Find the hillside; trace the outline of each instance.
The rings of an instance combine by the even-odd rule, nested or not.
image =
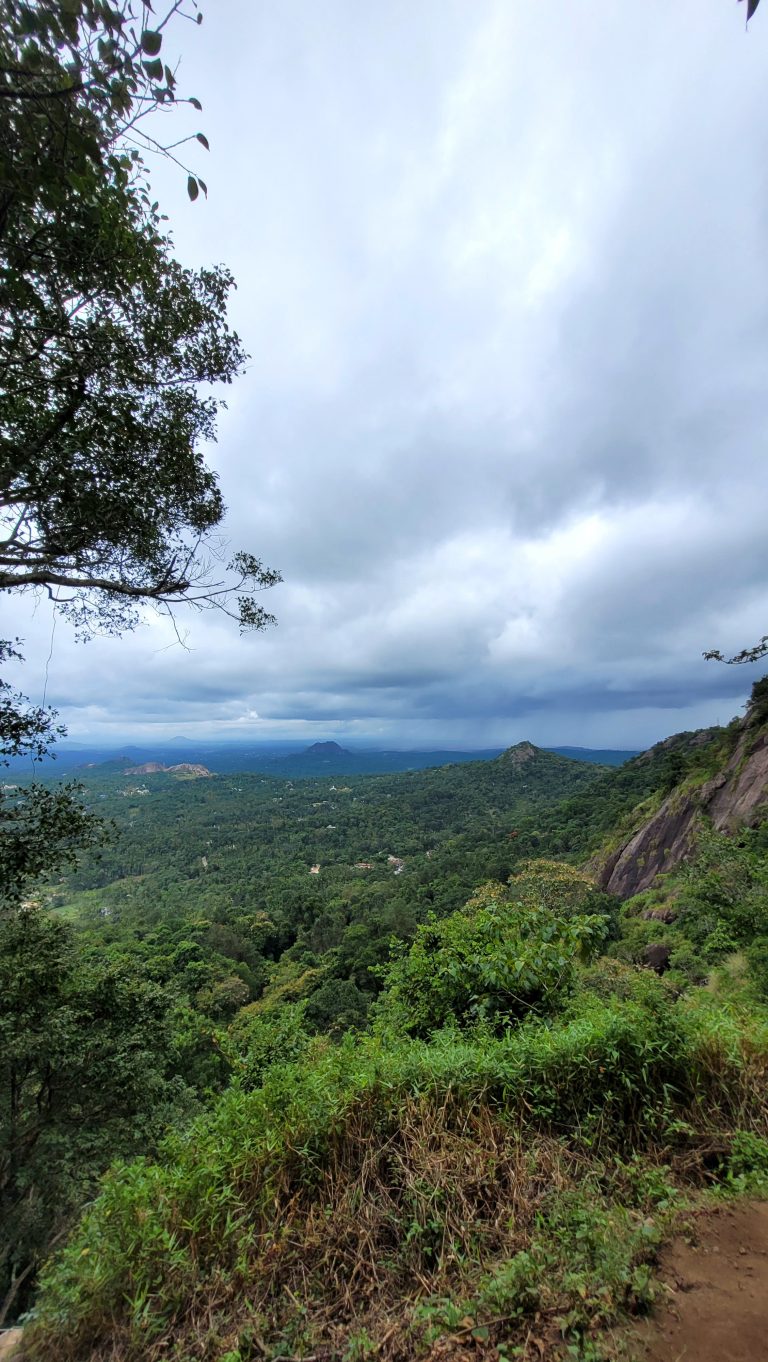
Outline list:
[[[81,746],[64,741],[43,759],[41,766],[44,773],[53,775],[117,764],[137,766],[150,762],[169,766],[185,761],[204,765],[220,773],[256,772],[289,779],[315,776],[323,766],[325,774],[383,774],[491,759],[503,749],[453,750],[439,749],[425,750],[360,748],[352,751],[337,744],[318,743],[298,750],[295,743],[199,742],[188,740],[183,743],[179,739],[167,744],[159,743],[147,748],[124,744],[116,751],[106,751],[102,748]],[[28,776],[30,768],[29,758],[9,756],[9,767],[15,773]],[[583,760],[600,760],[600,754],[591,754]]]
[[[118,837],[52,888],[51,904],[103,939],[133,950],[150,930],[178,940],[201,932],[188,924],[205,919],[208,941],[228,942],[212,973],[223,981],[235,971],[246,1000],[275,992],[281,996],[310,996],[338,979],[345,981],[344,1015],[363,1016],[378,987],[370,968],[386,961],[391,936],[408,937],[429,911],[444,913],[460,906],[483,879],[505,879],[539,840],[533,826],[559,803],[564,793],[586,790],[595,777],[595,768],[520,744],[493,760],[385,776],[277,780],[258,774],[218,775],[215,780],[180,782],[167,772],[157,772],[139,789],[133,777],[109,767],[82,773],[90,806],[116,823]],[[258,933],[247,923],[256,906],[263,917]]]
[[[583,760],[597,765],[620,766],[641,754],[640,750],[614,749],[593,749],[569,746],[563,746],[547,749],[559,755],[565,756],[575,760]]]
[[[326,764],[325,774],[383,774],[494,759],[503,748],[454,750],[446,749],[378,749],[366,746],[351,750],[334,743],[318,743],[299,750],[295,742],[227,742],[209,743],[177,738],[167,743],[153,744],[151,749],[124,744],[116,752],[62,741],[40,763],[43,773],[61,776],[64,772],[88,770],[105,765],[138,766],[149,762],[170,766],[185,761],[206,766],[219,773],[256,772],[289,779],[311,777],[318,774],[318,759]],[[549,748],[554,754],[599,765],[622,765],[638,753],[633,751],[603,750],[578,747]],[[9,768],[23,776],[29,776],[29,758],[9,755]]]
[[[765,720],[758,695],[745,719],[725,728],[675,736],[620,767],[598,768],[519,743],[492,760],[395,775],[280,780],[254,773],[187,781],[158,770],[143,783],[112,765],[84,773],[89,803],[117,823],[118,839],[40,894],[89,981],[107,971],[97,997],[117,997],[129,1081],[155,1095],[143,1123],[131,1124],[111,1098],[107,1127],[74,1122],[67,1106],[49,1138],[69,1148],[79,1176],[56,1172],[56,1206],[76,1208],[113,1154],[123,1156],[65,1250],[45,1270],[36,1320],[24,1335],[33,1362],[255,1361],[260,1358],[395,1359],[603,1358],[602,1328],[652,1305],[655,1251],[706,1182],[731,1191],[768,1189],[768,1119],[763,1078],[768,1059],[768,829],[736,827],[741,817],[759,822]],[[696,799],[701,833],[685,845],[675,873],[623,903],[581,866],[632,865],[632,844],[663,810]],[[42,989],[35,1035],[66,1034],[72,1007]],[[88,1060],[102,1066],[117,1044],[101,1000],[104,1057]],[[713,800],[734,837],[704,824]],[[12,941],[6,949],[6,996],[15,989]],[[79,1079],[70,1059],[65,1091],[78,1103]]]
[[[362,1018],[379,988],[372,970],[386,961],[391,935],[407,939],[430,911],[442,915],[460,907],[483,880],[505,881],[527,857],[548,855],[585,865],[605,892],[625,899],[652,883],[659,869],[670,870],[687,851],[709,799],[723,819],[738,820],[745,808],[744,791],[757,800],[764,741],[763,729],[745,721],[726,728],[675,736],[619,768],[595,768],[519,743],[492,760],[387,776],[277,780],[256,774],[218,775],[215,780],[179,782],[169,770],[156,772],[142,788],[125,772],[99,769],[83,774],[92,808],[116,821],[119,837],[52,888],[51,904],[120,949],[136,950],[148,931],[179,940],[191,935],[207,941],[209,987],[229,988],[240,1001],[306,998],[328,1025],[335,1015]],[[248,920],[255,904],[262,916],[256,936]]]
[[[670,759],[672,769],[681,777],[667,794],[661,785],[651,800],[639,806],[630,817],[629,825],[589,863],[603,889],[624,899],[652,887],[659,875],[674,870],[690,854],[701,828],[710,826],[719,832],[731,832],[759,821],[768,804],[768,725],[758,693],[744,719],[723,730],[714,729],[668,739],[637,759],[635,765],[652,767]]]
[[[179,776],[196,778],[203,777],[209,777],[213,774],[208,768],[201,764],[187,762],[177,763],[167,766],[160,762],[152,761],[125,768],[123,774],[128,776],[135,775],[145,775],[168,774]]]

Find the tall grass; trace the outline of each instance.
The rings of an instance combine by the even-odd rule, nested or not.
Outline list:
[[[650,995],[642,1001],[582,997],[558,1022],[525,1024],[502,1037],[444,1031],[427,1042],[368,1035],[316,1050],[307,1061],[271,1068],[261,1088],[249,1093],[232,1088],[185,1133],[167,1139],[159,1163],[140,1161],[114,1167],[69,1243],[44,1271],[36,1318],[26,1335],[29,1357],[50,1362],[94,1362],[105,1359],[261,1357],[309,1349],[313,1328],[332,1333],[373,1309],[410,1293],[425,1299],[461,1287],[526,1249],[532,1225],[553,1188],[575,1187],[588,1160],[626,1158],[635,1149],[695,1160],[696,1149],[720,1148],[737,1127],[768,1135],[768,1022],[763,1011],[739,1012],[706,995],[673,1003]]]

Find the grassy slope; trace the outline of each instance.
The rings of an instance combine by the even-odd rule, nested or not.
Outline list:
[[[114,1171],[71,1242],[45,1275],[37,1322],[27,1335],[34,1362],[95,1362],[100,1359],[248,1362],[255,1358],[505,1357],[525,1342],[556,1350],[563,1341],[585,1360],[601,1356],[601,1326],[651,1300],[653,1252],[676,1206],[704,1183],[725,1179],[738,1187],[768,1170],[768,1015],[764,1009],[728,1003],[700,990],[677,999],[656,980],[614,964],[555,1023],[530,1023],[502,1039],[442,1033],[429,1044],[367,1035],[335,1046],[319,1039],[304,1062],[273,1068],[256,1092],[231,1089],[184,1135],[170,1137],[157,1164],[138,1163]],[[558,804],[548,797],[549,766],[538,807],[524,814],[522,835],[570,853],[638,817],[637,805],[709,770],[732,748],[730,729],[700,739],[685,734],[617,771],[598,775]],[[473,787],[473,807],[487,805],[489,790]],[[524,768],[506,763],[520,795]],[[443,808],[446,828],[457,813]]]
[[[727,1168],[736,1130],[764,1159],[768,1117],[764,1079],[768,1060],[768,1015],[737,1014],[703,994],[673,1003],[657,980],[644,977],[621,986],[629,998],[582,995],[556,1024],[529,1024],[499,1040],[443,1033],[428,1044],[367,1036],[335,1047],[319,1041],[306,1061],[273,1069],[256,1092],[229,1091],[188,1133],[169,1138],[161,1162],[117,1168],[66,1250],[45,1275],[37,1323],[28,1334],[31,1357],[49,1362],[176,1358],[236,1362],[265,1357],[426,1357],[438,1336],[442,1356],[461,1356],[467,1342],[510,1349],[531,1330],[569,1338],[580,1356],[593,1330],[650,1299],[649,1262],[676,1196],[714,1167]]]

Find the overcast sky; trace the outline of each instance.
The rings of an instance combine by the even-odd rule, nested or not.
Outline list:
[[[222,619],[190,617],[187,653],[157,619],[124,639],[75,644],[69,626],[26,598],[5,606],[10,628],[27,640],[23,685],[39,701],[49,652],[48,694],[76,738],[245,737],[370,738],[394,745],[500,745],[516,741],[633,747],[737,713],[755,674],[702,661],[704,648],[738,649],[768,631],[768,13],[759,10],[746,35],[743,8],[728,0],[384,0],[216,0],[200,28],[180,25],[181,86],[205,105],[194,118],[212,145],[194,161],[210,187],[209,202],[187,203],[182,176],[155,175],[180,256],[191,265],[226,261],[239,281],[231,313],[253,359],[232,392],[213,455],[230,509],[225,533],[285,575],[267,602],[280,619],[275,632],[243,639]]]

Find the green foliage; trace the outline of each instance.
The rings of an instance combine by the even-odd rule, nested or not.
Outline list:
[[[469,1312],[480,1321],[500,1316],[510,1319],[532,1314],[536,1310],[559,1312],[562,1330],[576,1339],[587,1330],[613,1322],[622,1308],[636,1313],[647,1308],[654,1294],[649,1264],[660,1239],[659,1226],[653,1222],[639,1223],[626,1209],[613,1206],[597,1186],[587,1184],[577,1190],[553,1195],[538,1214],[530,1245],[489,1274],[482,1283],[476,1300],[468,1303]]]
[[[661,1006],[586,998],[562,1021],[527,1023],[498,1037],[443,1032],[430,1043],[365,1036],[265,1070],[263,1086],[253,1091],[230,1090],[182,1136],[168,1137],[159,1164],[133,1163],[115,1168],[69,1244],[47,1269],[35,1327],[29,1336],[32,1357],[83,1362],[106,1353],[118,1336],[126,1355],[150,1361],[161,1354],[169,1329],[179,1331],[180,1356],[201,1358],[210,1302],[233,1300],[243,1322],[259,1318],[262,1338],[286,1329],[284,1284],[295,1270],[308,1309],[316,1290],[318,1312],[339,1271],[346,1281],[353,1224],[379,1267],[374,1291],[406,1261],[420,1273],[472,1272],[472,1239],[480,1225],[460,1213],[461,1244],[450,1227],[451,1200],[476,1185],[470,1149],[494,1127],[496,1139],[514,1143],[514,1172],[505,1173],[500,1145],[488,1174],[494,1222],[506,1187],[521,1189],[515,1217],[532,1204],[536,1222],[515,1253],[515,1221],[504,1238],[513,1247],[487,1268],[474,1298],[483,1306],[471,1323],[484,1328],[496,1307],[530,1313],[542,1299],[554,1304],[575,1336],[625,1305],[641,1307],[651,1294],[645,1259],[657,1240],[657,1226],[645,1223],[652,1207],[661,1215],[675,1199],[666,1172],[633,1159],[672,1131],[767,1130],[763,1071],[768,1054],[768,1024],[763,1013],[728,1013],[710,997],[693,1009],[685,999]],[[614,1169],[576,1187],[563,1172],[600,1156]],[[439,1171],[452,1148],[466,1179],[440,1198]],[[539,1149],[540,1166],[519,1164],[524,1149],[557,1136],[561,1143]],[[437,1114],[448,1123],[438,1143]],[[405,1140],[416,1141],[406,1159]]]
[[[701,835],[694,855],[679,871],[677,877],[680,893],[678,926],[694,944],[702,949],[710,960],[715,961],[732,951],[768,934],[768,828],[744,829],[737,836],[729,837],[709,831]]]
[[[38,877],[66,865],[74,865],[80,853],[103,842],[105,830],[103,824],[84,808],[79,798],[80,788],[75,782],[53,788],[39,783],[12,785],[2,781],[0,787],[0,912],[18,904]],[[31,705],[7,683],[0,679],[0,769],[9,766],[11,757],[27,756],[33,763],[46,753],[63,730],[55,725],[55,714],[45,708]],[[7,641],[0,640],[0,663],[10,659],[21,660],[18,649]]]
[[[669,776],[668,755],[606,775],[538,753],[524,763],[487,762],[387,777],[348,777],[337,790],[327,778],[288,783],[249,773],[183,783],[166,774],[141,781],[107,769],[85,775],[88,803],[119,823],[122,835],[102,855],[40,891],[73,921],[82,961],[103,955],[153,986],[176,992],[172,1071],[213,1106],[189,1132],[167,1138],[159,1163],[119,1167],[47,1283],[40,1326],[45,1340],[103,1338],[107,1316],[143,1362],[168,1329],[182,1331],[181,1356],[197,1356],[185,1328],[205,1299],[236,1300],[245,1322],[209,1335],[212,1356],[237,1348],[248,1357],[247,1329],[281,1352],[313,1351],[313,1324],[277,1301],[287,1263],[311,1264],[318,1245],[333,1247],[337,1221],[392,1274],[459,1272],[465,1284],[450,1308],[467,1310],[496,1274],[525,1267],[510,1243],[490,1253],[481,1212],[467,1208],[461,1231],[451,1217],[462,1188],[426,1164],[433,1111],[454,1112],[458,1131],[470,1120],[500,1122],[509,1137],[558,1139],[580,1160],[612,1159],[611,1192],[584,1238],[596,1273],[610,1274],[610,1289],[600,1304],[584,1268],[564,1286],[567,1258],[579,1260],[579,1225],[552,1206],[535,1203],[544,1220],[517,1246],[524,1255],[546,1240],[530,1281],[570,1328],[574,1347],[589,1350],[586,1320],[643,1300],[645,1261],[628,1248],[636,1224],[626,1210],[675,1199],[646,1151],[713,1141],[725,1146],[734,1127],[763,1135],[762,1074],[767,1045],[763,1014],[750,1003],[759,990],[761,833],[703,851],[689,886],[684,874],[620,910],[582,871],[553,858],[564,834],[583,849],[620,801]],[[751,963],[750,993],[737,973],[715,993],[693,987],[734,943]],[[363,1315],[329,1345],[338,1355],[378,1332]],[[646,945],[668,942],[672,967],[662,979],[642,966]],[[358,1251],[339,1239],[337,1264],[316,1277],[317,1297]],[[386,987],[374,1032],[357,1036],[380,985],[382,966]],[[600,1256],[602,1216],[619,1239],[615,1266]],[[700,772],[730,740],[721,734],[697,748]],[[403,1172],[402,1147],[424,1124],[422,1151]],[[478,1308],[472,1324],[497,1342],[492,1316]],[[642,916],[662,908],[678,916],[672,923]],[[582,959],[605,943],[616,958]],[[335,1200],[349,1176],[344,1215]],[[553,1257],[557,1233],[570,1248]],[[393,935],[403,944],[387,964]],[[493,880],[470,898],[472,885]]]
[[[519,870],[529,848],[527,837],[509,835],[523,818],[537,816],[565,790],[579,789],[596,779],[593,767],[540,753],[522,768],[491,761],[383,777],[348,777],[343,791],[330,778],[287,782],[248,772],[197,781],[178,781],[168,774],[145,778],[146,796],[131,796],[138,780],[113,769],[82,773],[89,803],[117,824],[117,839],[49,891],[92,939],[139,956],[163,978],[174,978],[193,1006],[212,1016],[213,984],[245,964],[251,999],[274,1003],[287,980],[304,977],[309,992],[323,993],[311,1004],[310,1025],[324,1031],[360,1024],[380,987],[374,971],[387,962],[391,937],[407,941],[431,911],[440,918],[465,903],[478,882]],[[395,875],[389,854],[404,859],[404,872]],[[606,911],[593,892],[587,911]],[[195,956],[181,950],[183,942],[195,942]],[[310,877],[309,867],[320,860],[321,874]],[[579,873],[561,866],[558,875]]]
[[[370,1000],[352,980],[332,979],[321,985],[311,993],[306,1004],[306,1016],[308,1025],[315,1031],[334,1035],[365,1024]]]
[[[754,990],[761,1001],[768,1001],[768,935],[755,937],[749,945],[745,953]]]
[[[768,1139],[749,1130],[739,1130],[734,1133],[727,1163],[726,1175],[727,1181],[739,1191],[765,1197],[768,1192]]]
[[[750,697],[747,703],[747,719],[749,724],[756,727],[768,720],[768,675],[760,679],[753,684]]]
[[[167,1119],[183,1111],[184,1086],[174,1077],[175,1047],[172,1026],[173,997],[118,962],[82,958],[71,930],[34,909],[0,916],[0,1270],[0,1314],[24,1304],[36,1265],[94,1185],[97,1176],[115,1156],[142,1150],[160,1134]]]
[[[462,1026],[484,1023],[498,1029],[531,1013],[554,1011],[572,984],[576,959],[597,948],[603,936],[602,922],[596,915],[558,914],[548,908],[512,900],[510,892],[500,885],[486,885],[464,909],[440,921],[435,919],[418,928],[413,945],[394,959],[384,971],[385,990],[377,1011],[381,1021],[407,1033],[424,1036],[452,1022]]]
[[[311,1038],[305,1026],[306,1004],[286,1004],[275,1013],[257,1013],[247,1007],[241,1011],[220,1042],[229,1065],[243,1090],[249,1091],[261,1086],[268,1070],[274,1065],[292,1064],[304,1057],[311,1045]]]
[[[762,826],[727,836],[702,826],[690,857],[673,872],[664,876],[657,886],[627,901],[621,911],[617,936],[608,948],[611,955],[624,962],[643,966],[652,947],[664,947],[668,952],[668,983],[680,989],[705,983],[711,975],[714,986],[731,990],[737,987],[738,963],[748,965],[751,990],[756,997],[768,997],[768,973],[764,943],[768,936],[768,828]],[[713,967],[725,966],[713,974]]]
[[[633,1001],[652,1009],[665,1006],[672,1002],[676,994],[667,977],[660,977],[653,972],[622,960],[608,956],[603,956],[580,971],[577,979],[578,987],[576,1005],[581,1006],[582,997],[591,995],[602,1000],[616,999],[620,1001]]]
[[[0,549],[0,589],[47,591],[86,633],[95,626],[117,630],[135,621],[135,604],[148,599],[168,608],[180,601],[222,605],[249,627],[262,628],[272,620],[252,595],[280,579],[250,554],[236,553],[224,573],[208,537],[224,513],[216,477],[204,462],[204,448],[214,437],[218,403],[209,385],[231,382],[246,361],[242,345],[226,324],[226,301],[233,282],[226,268],[186,269],[176,261],[156,203],[152,202],[140,150],[163,149],[145,128],[147,114],[177,102],[175,75],[157,55],[166,39],[168,21],[181,7],[177,1],[142,38],[140,57],[129,0],[107,5],[91,0],[41,0],[35,6],[4,0],[0,40],[0,94],[4,111],[0,147],[0,300],[5,321],[0,336],[0,497],[6,529]]]

